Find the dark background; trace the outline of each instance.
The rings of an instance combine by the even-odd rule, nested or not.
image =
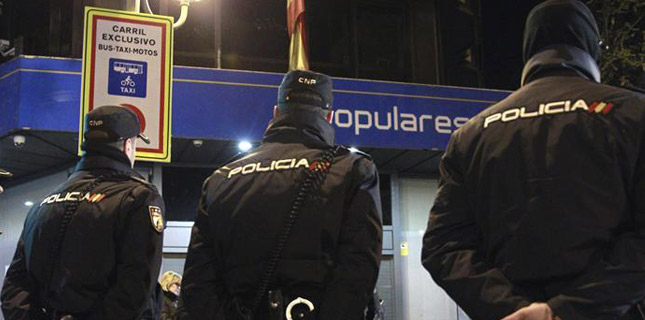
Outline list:
[[[311,69],[338,77],[344,77],[505,89],[515,89],[519,81],[522,64],[520,50],[523,21],[532,6],[531,1],[521,1],[509,6],[510,1],[486,0],[486,6],[480,6],[480,0],[306,0],[306,17]],[[289,43],[286,28],[286,0],[204,0],[191,4],[186,24],[175,32],[174,63],[178,65],[276,72],[287,72]],[[8,39],[19,54],[80,58],[82,53],[84,6],[93,6],[126,10],[126,0],[0,0],[0,39]],[[190,221],[194,218],[202,182],[215,168],[176,167],[165,166],[162,177],[163,193],[170,220]],[[179,6],[176,0],[149,0],[153,13],[179,17]],[[381,190],[385,225],[391,225],[390,176],[381,175]]]
[[[530,9],[542,1],[533,0],[306,0],[306,16],[311,68],[332,76],[513,90],[518,87],[523,63],[521,50],[524,21]],[[276,72],[286,72],[288,68],[288,38],[286,29],[286,0],[203,0],[191,5],[186,25],[175,31],[174,63],[178,65]],[[0,39],[7,39],[18,54],[81,58],[84,6],[126,9],[126,0],[0,0]],[[167,167],[163,171],[164,196],[168,211],[174,215],[171,220],[191,220],[194,216],[201,184],[215,168]],[[149,0],[155,14],[179,16],[179,3],[174,0]],[[388,175],[381,175],[381,186],[385,224],[391,224],[390,184]],[[12,57],[0,57],[0,62]]]
[[[306,0],[306,16],[311,68],[333,76],[514,90],[518,85],[522,67],[521,42],[524,21],[529,11],[539,0],[527,0]],[[286,0],[203,0],[190,6],[188,21],[181,29],[176,30],[175,45],[175,65],[182,65],[278,72],[287,71],[288,41],[286,29]],[[22,54],[80,58],[82,49],[83,6],[95,6],[125,10],[126,0],[0,0],[2,12],[0,16],[0,39],[7,39]],[[149,0],[155,14],[179,16],[179,6],[176,0]]]

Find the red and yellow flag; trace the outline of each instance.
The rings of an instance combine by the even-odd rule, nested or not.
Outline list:
[[[288,31],[290,38],[290,57],[289,70],[309,70],[308,55],[308,49],[306,45],[305,18],[305,5],[304,0],[287,0],[287,21]]]

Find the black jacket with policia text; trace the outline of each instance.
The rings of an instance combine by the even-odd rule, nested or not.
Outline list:
[[[333,144],[333,128],[317,114],[305,112],[282,113],[269,125],[262,144],[246,156],[220,168],[204,183],[202,197],[192,234],[182,285],[183,310],[189,319],[233,319],[226,317],[233,299],[248,305],[255,295],[260,278],[269,257],[304,176],[304,172]],[[363,312],[375,286],[380,262],[382,235],[381,208],[378,183],[378,174],[374,163],[368,157],[342,149],[337,155],[324,183],[318,193],[308,198],[292,231],[278,265],[274,282],[268,288],[280,288],[286,296],[307,298],[314,303],[318,319],[362,319]],[[255,318],[262,318],[262,304]]]
[[[435,280],[473,319],[501,319],[532,303],[546,303],[557,317],[564,320],[642,319],[637,306],[645,297],[645,96],[628,90],[601,84],[598,63],[601,57],[600,34],[593,14],[583,2],[576,0],[549,0],[539,4],[530,12],[526,22],[523,51],[526,60],[520,88],[505,99],[482,112],[454,133],[440,165],[441,181],[424,240],[422,262]]]
[[[71,177],[29,211],[12,263],[8,270],[2,290],[2,310],[7,320],[26,319],[40,319],[42,307],[59,315],[70,314],[79,319],[138,319],[155,317],[152,296],[161,263],[161,257],[164,204],[155,187],[148,183],[134,170],[130,168],[128,158],[117,149],[111,150],[90,151],[82,158]],[[61,243],[59,258],[53,259],[52,252],[59,237],[61,222],[67,207],[72,202],[78,202],[78,209],[69,223]],[[106,178],[88,193],[83,191],[100,176]]]
[[[454,133],[440,165],[441,182],[424,239],[423,263],[438,284],[474,319],[500,319],[533,302],[546,302],[560,319],[618,319],[645,298],[645,96],[634,92],[597,83],[592,78],[599,73],[588,54],[575,47],[564,45],[546,50],[532,58],[525,69],[524,85],[506,99],[478,115]]]

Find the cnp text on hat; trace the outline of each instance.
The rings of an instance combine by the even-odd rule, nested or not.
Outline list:
[[[332,85],[332,81],[329,76],[311,71],[296,70],[288,72],[285,76],[279,88],[277,104],[281,112],[287,112],[289,106],[294,105],[316,106],[326,110],[331,110],[333,102]]]
[[[108,106],[110,105],[96,108],[86,114],[84,121],[84,133],[85,143],[89,144],[104,143],[110,143],[136,137],[141,138],[144,142],[149,144],[150,140],[142,132],[139,118],[133,111],[127,108],[119,106]]]

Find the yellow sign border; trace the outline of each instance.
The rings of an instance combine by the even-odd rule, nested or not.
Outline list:
[[[90,75],[91,61],[93,53],[91,44],[93,39],[92,21],[94,16],[98,16],[116,18],[124,18],[135,20],[159,23],[165,23],[166,25],[166,58],[163,63],[167,70],[166,74],[164,94],[166,98],[164,105],[164,117],[163,121],[164,141],[162,141],[163,153],[137,151],[135,160],[157,162],[171,162],[171,130],[173,67],[173,41],[174,31],[173,26],[174,18],[165,16],[154,15],[86,6],[85,9],[82,73],[81,104],[80,109],[78,154],[82,156],[81,145],[83,138],[83,130],[84,116],[89,110],[89,94],[91,79]]]

